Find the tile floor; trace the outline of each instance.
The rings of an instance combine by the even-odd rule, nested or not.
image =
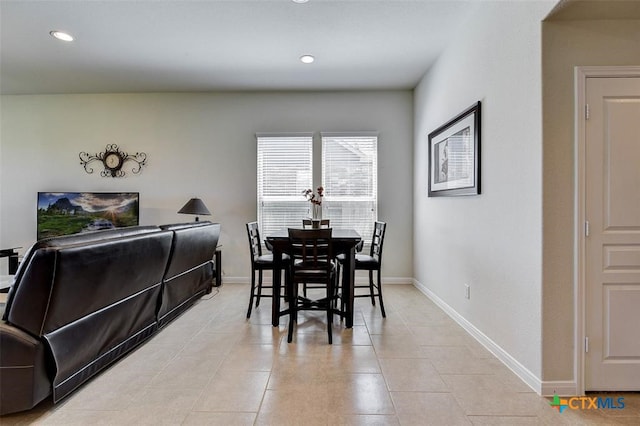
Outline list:
[[[390,285],[385,287],[386,320],[367,299],[357,299],[355,325],[350,331],[336,324],[333,346],[328,346],[323,313],[301,312],[299,325],[292,344],[286,342],[286,317],[278,329],[270,326],[270,299],[265,299],[249,321],[245,320],[249,285],[228,284],[203,299],[146,344],[54,407],[47,400],[30,412],[0,417],[0,424],[110,425],[517,425],[640,424],[640,393],[614,394],[625,397],[624,410],[566,410],[561,414],[549,406],[549,400],[538,396],[420,292],[410,285]]]

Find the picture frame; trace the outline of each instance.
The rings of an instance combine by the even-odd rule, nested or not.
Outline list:
[[[428,135],[428,197],[448,196],[477,195],[481,193],[480,177],[481,129],[481,102],[479,101],[446,123],[439,127]]]

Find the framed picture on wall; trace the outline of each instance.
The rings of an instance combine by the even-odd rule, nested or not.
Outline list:
[[[428,139],[428,175],[428,197],[445,196],[475,195],[480,194],[480,162],[481,134],[480,130],[481,122],[481,104],[479,100],[478,102],[452,119],[429,134]]]

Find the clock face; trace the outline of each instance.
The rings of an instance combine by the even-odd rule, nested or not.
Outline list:
[[[109,153],[104,159],[104,164],[110,169],[117,169],[120,167],[121,163],[121,157],[116,153]]]

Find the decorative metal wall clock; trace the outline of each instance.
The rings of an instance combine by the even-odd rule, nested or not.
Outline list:
[[[124,163],[130,161],[134,162],[131,172],[138,175],[141,172],[142,166],[146,165],[147,154],[143,152],[137,152],[134,154],[129,154],[120,150],[116,144],[107,144],[104,152],[100,152],[93,155],[86,152],[80,152],[79,157],[82,165],[87,173],[91,174],[94,170],[88,165],[96,160],[102,162],[104,168],[100,173],[102,177],[123,177],[127,174],[123,169]]]

